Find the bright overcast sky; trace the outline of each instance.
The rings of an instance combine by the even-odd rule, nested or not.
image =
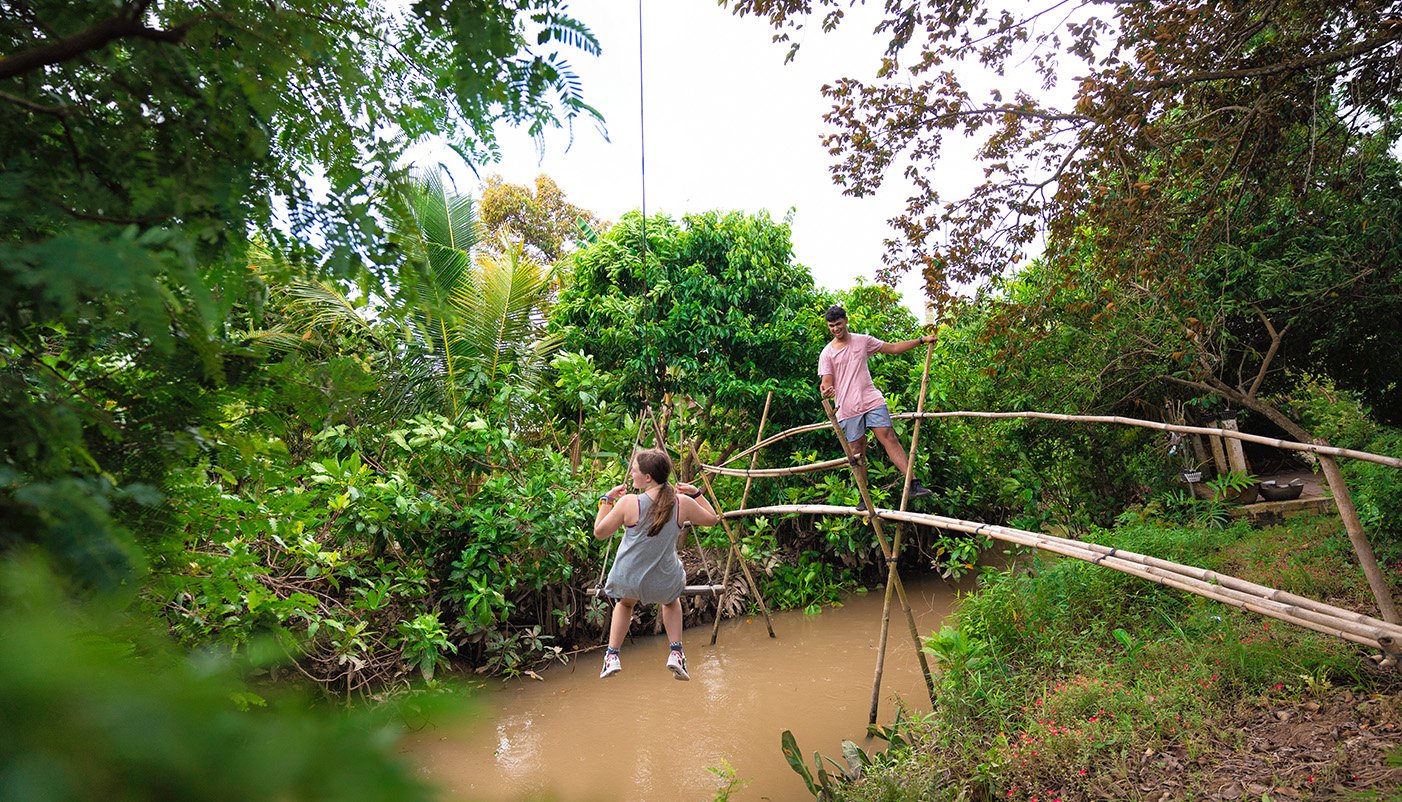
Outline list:
[[[773,30],[760,19],[736,17],[712,0],[649,0],[643,7],[643,78],[645,85],[646,200],[648,212],[676,214],[713,210],[767,211],[777,220],[794,208],[793,237],[796,260],[810,268],[819,286],[847,289],[860,277],[871,281],[881,260],[888,219],[899,212],[906,197],[898,175],[877,197],[844,197],[830,178],[831,159],[819,142],[829,104],[819,93],[823,84],[844,76],[869,79],[876,70],[886,40],[871,33],[880,7],[855,7],[837,32],[808,31],[795,61],[784,65],[785,47],[771,42]],[[608,140],[588,122],[576,126],[572,146],[566,131],[549,134],[542,159],[534,142],[522,132],[501,129],[503,162],[480,167],[482,174],[500,173],[508,182],[529,185],[541,171],[552,176],[572,202],[613,221],[642,204],[639,122],[639,36],[637,3],[614,0],[575,0],[568,11],[594,31],[604,50],[597,59],[574,51],[565,53],[583,81],[586,99],[606,117]],[[421,163],[441,160],[453,172],[460,188],[475,191],[476,180],[454,155],[444,150],[418,157]],[[965,192],[982,174],[966,159],[965,175],[951,175],[944,194]],[[913,312],[924,308],[918,277],[908,276],[901,288]]]

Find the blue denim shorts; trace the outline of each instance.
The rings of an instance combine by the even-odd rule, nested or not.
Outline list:
[[[860,415],[839,421],[848,441],[852,443],[863,438],[869,428],[892,428],[893,422],[887,404],[883,404]]]

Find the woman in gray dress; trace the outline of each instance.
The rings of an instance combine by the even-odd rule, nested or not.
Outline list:
[[[620,651],[636,603],[661,603],[663,625],[671,645],[667,666],[678,680],[689,680],[681,638],[682,618],[680,596],[685,586],[685,573],[677,552],[684,522],[702,526],[714,525],[721,519],[695,485],[669,483],[674,464],[664,450],[639,451],[630,467],[630,477],[637,494],[626,494],[626,485],[617,485],[601,497],[594,527],[595,537],[604,539],[627,527],[605,586],[605,593],[615,601],[601,679],[621,671]]]

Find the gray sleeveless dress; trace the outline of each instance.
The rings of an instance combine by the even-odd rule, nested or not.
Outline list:
[[[645,523],[653,502],[646,494],[638,494],[639,522],[636,526],[627,527],[605,586],[606,595],[614,599],[633,598],[645,603],[667,604],[677,599],[685,588],[685,573],[677,551],[681,528],[676,519],[676,510],[655,536],[648,537]]]

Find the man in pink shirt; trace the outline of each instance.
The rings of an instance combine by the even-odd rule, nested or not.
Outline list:
[[[937,335],[928,335],[912,340],[888,343],[864,334],[853,333],[848,330],[848,317],[844,307],[834,305],[824,314],[833,340],[821,351],[818,366],[822,396],[835,398],[837,419],[855,453],[864,457],[866,450],[866,430],[871,429],[897,469],[904,475],[908,464],[907,456],[892,427],[892,419],[883,395],[874,385],[868,366],[868,358],[872,353],[901,354],[921,345],[935,341]],[[910,496],[916,498],[930,495],[931,491],[916,480],[912,480]]]

